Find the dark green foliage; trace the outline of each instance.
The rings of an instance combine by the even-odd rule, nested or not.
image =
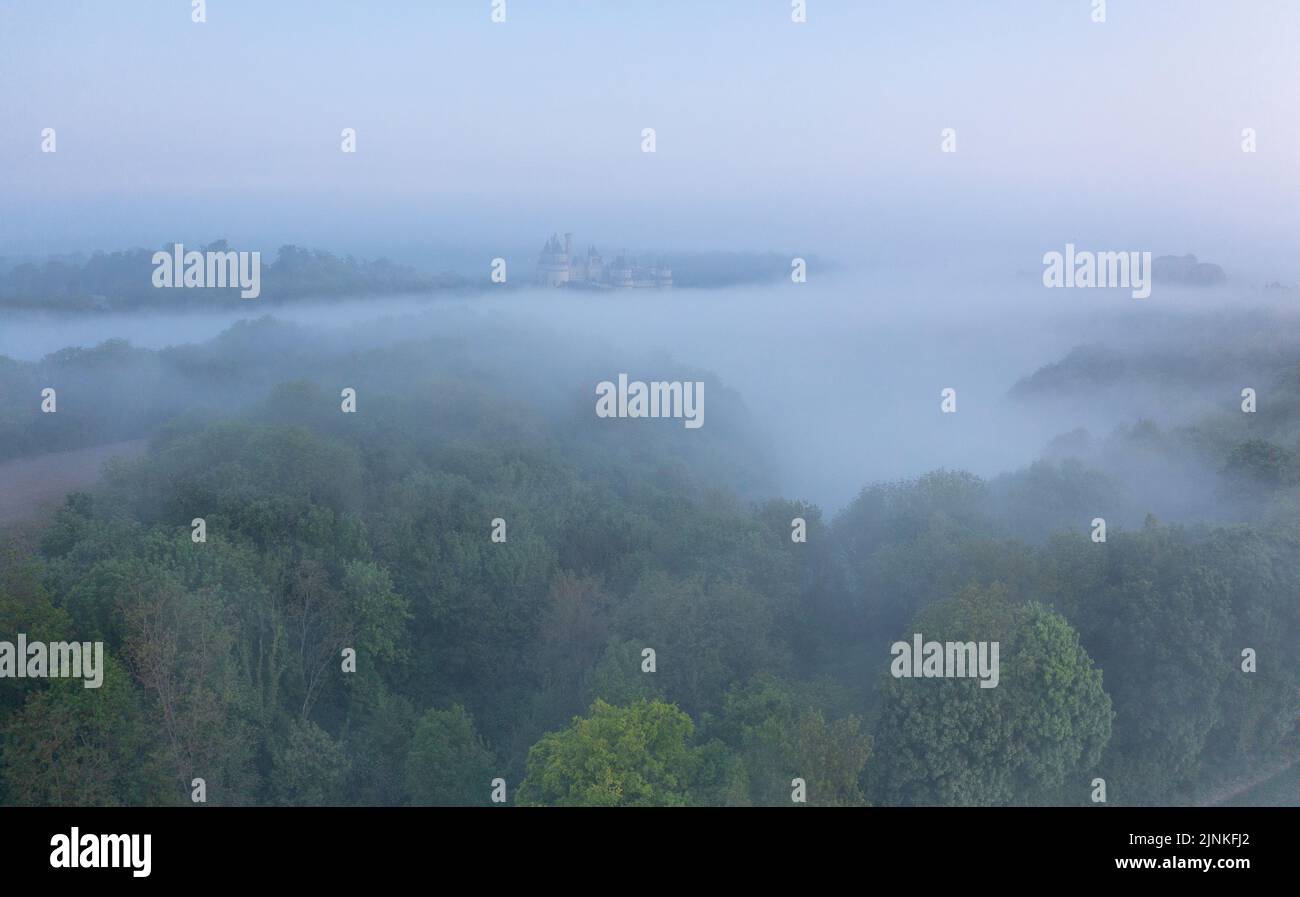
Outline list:
[[[204,778],[209,804],[486,804],[498,776],[519,804],[792,806],[793,779],[803,780],[808,806],[910,803],[1013,804],[1084,803],[1097,775],[1114,803],[1190,802],[1224,777],[1294,753],[1300,700],[1300,513],[1296,507],[1297,384],[1283,378],[1269,396],[1270,420],[1169,429],[1142,422],[1103,444],[1103,462],[1122,450],[1145,464],[1114,478],[1085,457],[1102,443],[1071,437],[1073,454],[988,481],[958,470],[869,487],[829,521],[810,503],[773,498],[738,402],[712,406],[707,429],[598,427],[568,387],[592,382],[587,362],[544,356],[556,382],[510,383],[480,356],[506,349],[439,338],[369,349],[306,346],[299,329],[268,320],[239,325],[211,344],[147,353],[116,343],[48,358],[41,369],[0,361],[0,394],[26,395],[48,373],[102,386],[90,411],[42,434],[42,420],[0,416],[0,454],[153,432],[147,454],[109,469],[93,492],[70,495],[33,550],[6,547],[0,555],[0,638],[104,640],[110,668],[102,691],[63,681],[0,679],[0,803],[189,803],[193,779]],[[1218,526],[1133,526],[1148,510],[1130,487],[1134,470],[1158,470],[1173,457],[1208,476],[1200,501],[1221,486],[1233,496]],[[888,677],[890,642],[917,632],[932,640],[999,640],[1001,684]],[[237,408],[181,400],[209,377],[249,390]],[[341,385],[357,387],[363,414],[339,413]],[[117,400],[126,382],[148,382],[149,401]],[[1106,543],[1091,542],[1086,527],[1099,514],[1112,523]],[[207,541],[192,541],[193,518],[206,520]],[[807,542],[791,540],[793,519],[806,521]],[[506,540],[492,540],[494,519],[505,520]],[[1100,377],[1085,357],[1067,366]],[[1258,670],[1241,669],[1248,648]]]
[[[1102,687],[1102,676],[1065,619],[1037,603],[1015,604],[1003,588],[972,589],[923,611],[900,640],[910,641],[912,632],[921,633],[926,641],[999,642],[1001,679],[996,687],[983,689],[978,678],[885,678],[884,703],[877,727],[878,760],[869,777],[880,802],[928,805],[980,805],[1078,802],[1069,796],[1086,794],[1088,780],[1111,736],[1111,701]]]
[[[415,726],[406,766],[407,785],[411,803],[418,805],[467,806],[490,804],[490,782],[495,777],[494,758],[476,730],[472,719],[461,705],[454,705],[446,711],[428,710]]]

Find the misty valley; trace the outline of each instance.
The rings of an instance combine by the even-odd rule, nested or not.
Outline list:
[[[1292,0],[1005,0],[910,3],[470,0],[376,4],[231,0],[107,4],[21,0],[0,4],[0,790],[2,865],[66,879],[338,888],[459,865],[465,878],[531,869],[637,882],[673,866],[725,873],[712,816],[730,808],[724,828],[807,883],[809,858],[872,849],[857,865],[876,881],[974,870],[1001,887],[1153,868],[1294,878],[1289,812],[1300,806],[1300,116],[1300,7]],[[605,816],[559,807],[696,810]],[[636,843],[667,848],[654,866],[632,860]],[[760,810],[834,808],[851,812],[763,816]],[[748,863],[770,888],[773,863]]]
[[[7,512],[0,624],[29,640],[103,642],[101,685],[0,677],[4,713],[0,791],[7,803],[175,803],[246,804],[1065,804],[1116,803],[1294,800],[1296,741],[1300,331],[1290,310],[1136,312],[1120,303],[1084,321],[1022,314],[1014,300],[983,320],[955,319],[971,343],[995,344],[1009,322],[1042,335],[989,358],[926,357],[936,326],[929,316],[864,317],[834,342],[808,333],[840,319],[854,280],[689,291],[609,299],[545,289],[313,306],[295,321],[273,313],[210,324],[212,336],[174,343],[186,320],[112,311],[102,326],[136,333],[148,349],[120,339],[0,363],[0,477],[18,495],[24,470],[66,487]],[[79,460],[89,448],[121,444],[102,470]],[[625,738],[645,739],[644,755],[610,753]],[[671,324],[693,315],[688,339]]]

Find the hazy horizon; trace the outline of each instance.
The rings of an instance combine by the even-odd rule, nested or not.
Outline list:
[[[1300,20],[1286,3],[1251,3],[1225,16],[1219,2],[1111,2],[1105,24],[1092,23],[1088,0],[1056,3],[811,4],[807,24],[793,26],[779,2],[765,15],[753,4],[668,2],[640,8],[592,3],[510,4],[507,23],[490,23],[488,3],[396,5],[375,16],[338,1],[267,5],[230,0],[209,6],[207,23],[193,24],[186,3],[166,15],[148,6],[57,2],[5,10],[5,31],[20,36],[0,55],[1,183],[0,256],[108,250],[225,238],[238,247],[269,248],[285,243],[401,259],[520,251],[557,229],[584,232],[591,241],[650,250],[767,249],[833,257],[859,265],[1015,272],[1065,243],[1195,254],[1258,281],[1296,279],[1293,245],[1300,228],[1293,146],[1300,143],[1295,109],[1300,62],[1292,51]],[[338,152],[344,127],[357,129],[357,153]],[[40,153],[41,130],[56,128],[58,152]],[[644,127],[658,131],[655,154],[639,152]],[[939,151],[944,128],[956,129],[958,152]],[[1241,131],[1256,129],[1258,152],[1241,152]]]

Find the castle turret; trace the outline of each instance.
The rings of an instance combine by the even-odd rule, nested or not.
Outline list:
[[[660,288],[669,288],[673,287],[672,270],[662,259],[656,270],[656,286]]]
[[[537,281],[540,286],[557,287],[566,284],[570,281],[569,257],[567,252],[560,242],[558,235],[553,234],[544,247],[538,261],[537,276]],[[566,235],[566,244],[570,236]]]

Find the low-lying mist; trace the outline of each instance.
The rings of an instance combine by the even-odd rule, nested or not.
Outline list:
[[[490,291],[465,297],[402,296],[278,305],[268,318],[255,301],[214,311],[14,317],[0,334],[0,354],[22,361],[33,382],[63,378],[62,405],[75,420],[82,388],[119,394],[95,406],[116,409],[103,441],[145,435],[128,422],[160,424],[170,415],[228,414],[263,398],[282,382],[308,378],[329,394],[368,383],[419,404],[428,377],[467,376],[557,429],[593,413],[595,383],[626,373],[632,380],[691,375],[706,382],[704,435],[667,420],[651,424],[684,450],[726,426],[738,474],[731,484],[755,498],[782,494],[838,511],[867,484],[913,477],[934,469],[961,469],[991,479],[1045,458],[1101,468],[1127,491],[1123,519],[1224,517],[1215,463],[1181,453],[1177,464],[1132,443],[1135,425],[1157,432],[1237,410],[1241,388],[1265,390],[1298,352],[1294,314],[1224,291],[1158,291],[1150,300],[1133,300],[1123,291],[1049,291],[1022,282],[998,286],[838,273],[804,283],[708,290],[640,290],[601,294],[537,289]],[[94,347],[111,339],[160,353],[139,357],[135,369],[107,365],[68,347]],[[955,390],[955,414],[940,410],[944,389]],[[81,431],[64,448],[93,443],[93,436]],[[15,443],[6,455],[28,454]]]

